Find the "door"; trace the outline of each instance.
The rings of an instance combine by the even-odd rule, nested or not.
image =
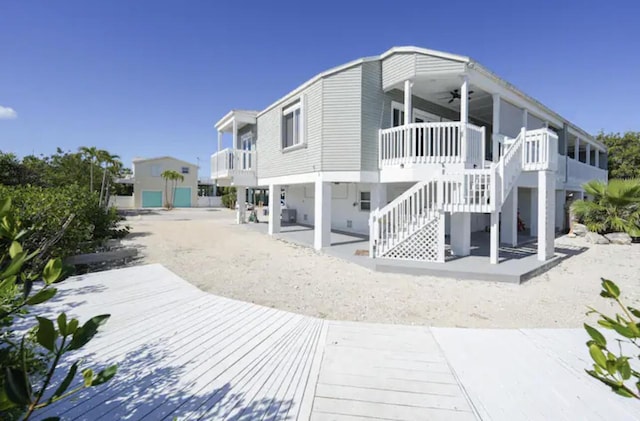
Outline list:
[[[248,152],[252,150],[253,137],[252,133],[248,133],[243,135],[241,139],[241,146],[242,150]],[[242,170],[250,170],[252,166],[251,157],[251,153],[243,153],[242,162]]]
[[[174,207],[191,207],[191,196],[192,194],[191,187],[177,187],[175,190]]]
[[[142,208],[158,207],[163,207],[162,199],[163,195],[162,191],[142,191]]]

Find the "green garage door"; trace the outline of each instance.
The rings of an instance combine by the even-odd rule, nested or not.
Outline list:
[[[191,207],[191,187],[177,187],[175,190],[175,194],[174,207]]]
[[[162,199],[162,195],[163,197],[162,191],[142,191],[142,208],[151,207],[163,207]]]

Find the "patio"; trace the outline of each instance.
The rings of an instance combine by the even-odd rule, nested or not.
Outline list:
[[[337,231],[331,231],[331,247],[324,248],[323,252],[373,270],[384,272],[434,276],[446,278],[495,281],[514,283],[521,283],[538,275],[559,264],[562,260],[584,251],[586,249],[564,245],[556,245],[554,258],[545,262],[537,261],[537,246],[536,239],[525,235],[519,237],[519,245],[514,247],[503,244],[499,250],[500,255],[499,264],[495,265],[489,262],[490,245],[489,233],[481,232],[473,233],[471,237],[471,255],[463,257],[452,256],[447,244],[446,264],[438,263],[406,261],[386,259],[372,259],[368,257],[369,242],[367,236]],[[282,224],[280,233],[273,236],[277,239],[306,247],[313,247],[314,230],[312,226],[296,224]],[[266,222],[245,224],[247,228],[252,229],[267,235],[268,227]]]

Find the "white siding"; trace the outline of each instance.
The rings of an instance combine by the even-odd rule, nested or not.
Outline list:
[[[385,104],[388,102],[385,94],[382,89],[381,75],[382,71],[380,62],[376,61],[362,64],[362,142],[361,146],[362,156],[362,171],[374,171],[378,169],[378,130],[383,127],[385,109]]]
[[[361,167],[360,163],[361,157],[362,78],[362,70],[360,65],[330,76],[324,79],[322,93],[323,98],[322,111],[322,171],[359,171]]]
[[[416,59],[415,63],[416,69],[416,74],[445,72],[445,73],[458,72],[460,73],[464,71],[465,64],[461,62],[442,58],[423,54],[416,54]]]
[[[257,170],[258,178],[272,177],[305,173],[318,171],[320,167],[320,153],[322,122],[322,79],[303,90],[301,94],[261,115],[257,118],[259,139],[256,143],[258,153]],[[282,109],[298,98],[302,98],[304,102],[303,116],[306,140],[306,146],[300,149],[284,152],[281,147],[282,125]]]
[[[462,73],[465,68],[465,63],[457,61],[420,53],[396,53],[383,60],[382,65],[382,80],[383,88],[387,90],[408,79],[413,78],[417,75],[424,75],[438,73]]]
[[[382,61],[382,79],[383,89],[389,89],[394,85],[415,76],[415,54],[411,53],[399,53],[391,56]]]

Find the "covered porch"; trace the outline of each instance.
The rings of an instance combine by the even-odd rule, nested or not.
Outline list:
[[[256,186],[256,154],[255,150],[256,134],[256,121],[257,111],[232,110],[214,125],[218,133],[217,152],[211,155],[211,178],[216,180],[219,186]],[[225,147],[225,135],[230,135],[230,147]]]

